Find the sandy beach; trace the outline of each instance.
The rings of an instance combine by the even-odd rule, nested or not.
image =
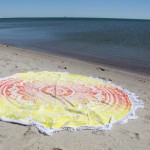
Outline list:
[[[134,120],[129,120],[129,122],[122,125],[118,124],[114,124],[112,129],[109,131],[101,131],[95,132],[86,130],[81,132],[71,132],[65,131],[53,134],[53,136],[47,136],[42,134],[34,127],[24,126],[16,124],[8,123],[0,121],[0,150],[20,150],[18,149],[27,150],[89,150],[149,150],[150,148],[150,76],[146,76],[125,71],[116,69],[108,66],[103,65],[99,65],[68,58],[53,55],[43,54],[9,46],[5,45],[0,45],[0,78],[6,77],[18,73],[32,71],[38,72],[39,71],[53,71],[66,72],[96,77],[109,81],[111,81],[115,84],[123,87],[136,94],[143,101],[144,105],[144,109],[138,109],[136,112],[138,119]]]

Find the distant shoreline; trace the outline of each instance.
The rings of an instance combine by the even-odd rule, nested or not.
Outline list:
[[[1,17],[0,19],[55,19],[53,20],[58,19],[67,19],[65,20],[70,19],[77,20],[75,19],[81,20],[79,19],[86,20],[132,20],[137,21],[135,20],[139,21],[138,20],[146,21],[150,21],[150,19],[146,19],[132,18],[103,18],[89,17],[70,17],[64,16],[66,17],[3,17],[5,18]]]

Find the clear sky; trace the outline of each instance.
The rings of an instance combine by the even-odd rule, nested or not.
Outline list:
[[[63,16],[72,17],[91,17],[110,18],[127,18],[146,19],[150,19],[150,0],[0,0],[0,17],[65,17]]]

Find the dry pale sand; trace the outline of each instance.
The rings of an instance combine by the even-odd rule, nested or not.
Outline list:
[[[135,93],[143,100],[144,104],[144,109],[138,109],[136,113],[139,117],[138,119],[134,120],[129,120],[129,122],[123,125],[115,124],[111,131],[103,131],[95,132],[91,131],[73,132],[64,131],[59,133],[57,133],[52,136],[46,136],[39,133],[35,127],[24,126],[10,123],[0,122],[0,150],[33,150],[37,149],[44,150],[105,150],[146,150],[150,149],[150,77],[143,76],[115,69],[102,65],[97,65],[66,58],[50,55],[37,53],[16,48],[10,46],[0,45],[0,77],[5,77],[19,72],[36,71],[54,71],[67,72],[102,78],[106,80],[112,80],[112,82],[118,85],[122,86]]]

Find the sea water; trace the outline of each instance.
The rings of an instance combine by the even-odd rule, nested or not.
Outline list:
[[[102,19],[80,18],[14,18],[8,19],[0,19],[0,43],[7,44],[36,51],[65,56],[88,61],[100,64],[104,64],[141,73],[150,75],[150,20],[142,20],[120,19]]]

